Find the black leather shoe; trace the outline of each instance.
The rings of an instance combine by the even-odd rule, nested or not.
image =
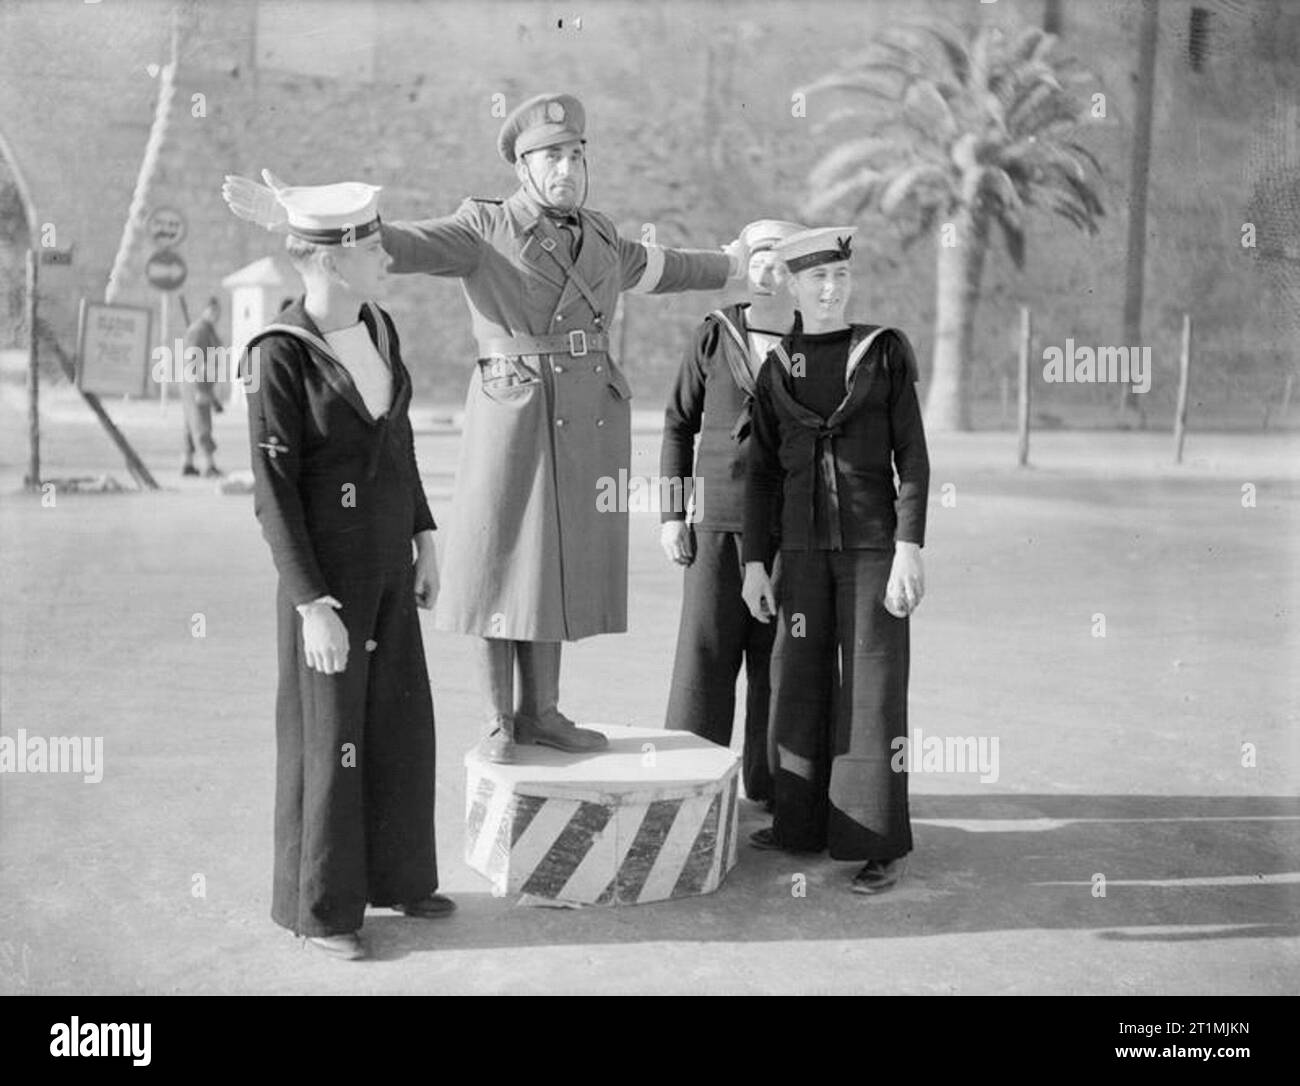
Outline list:
[[[579,727],[555,708],[537,717],[522,713],[516,713],[515,742],[522,744],[535,744],[547,746],[569,753],[588,753],[609,748],[608,738],[597,730]]]
[[[755,831],[749,838],[751,846],[760,850],[782,851],[798,855],[814,855],[822,850],[793,848],[784,844],[775,832],[774,827],[768,827]]]
[[[482,738],[476,748],[478,755],[486,761],[496,764],[512,764],[516,759],[515,723],[513,718],[504,714],[499,714],[490,723],[488,732]]]
[[[185,464],[182,468],[180,474],[186,477],[198,477],[200,474],[199,470],[192,464]]]
[[[904,863],[902,858],[888,860],[871,860],[854,877],[850,887],[853,892],[866,895],[874,895],[888,890],[896,886],[902,876]]]
[[[440,894],[434,893],[418,901],[395,906],[395,909],[409,917],[430,919],[444,917],[452,913],[457,909],[454,901]]]

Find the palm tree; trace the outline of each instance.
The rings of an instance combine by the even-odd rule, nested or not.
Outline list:
[[[1050,59],[1056,39],[1035,26],[1009,36],[990,26],[967,35],[944,25],[928,24],[887,31],[863,58],[805,88],[807,93],[842,92],[852,103],[832,113],[828,123],[851,119],[856,131],[827,154],[811,172],[810,216],[844,204],[856,219],[870,208],[906,222],[905,245],[942,224],[938,234],[936,319],[932,377],[925,410],[927,426],[937,431],[970,429],[965,375],[985,258],[993,229],[999,230],[1015,266],[1024,267],[1027,208],[1041,205],[1094,235],[1104,211],[1084,163],[1101,173],[1096,158],[1072,138],[1086,110],[1064,84],[1090,78],[1071,61]]]

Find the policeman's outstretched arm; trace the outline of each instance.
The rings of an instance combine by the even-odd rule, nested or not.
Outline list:
[[[732,242],[723,251],[665,247],[649,242],[637,242],[619,236],[618,243],[624,290],[634,293],[662,294],[696,290],[717,290],[746,273],[747,249],[739,239]]]
[[[467,199],[453,215],[416,221],[381,222],[381,243],[391,259],[388,270],[397,274],[416,273],[464,278],[473,274],[479,266],[487,243],[484,239],[485,229],[477,203]]]

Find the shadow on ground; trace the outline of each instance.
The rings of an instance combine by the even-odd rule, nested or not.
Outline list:
[[[902,885],[890,894],[867,899],[848,892],[848,881],[858,865],[814,857],[756,851],[745,844],[748,833],[766,822],[760,808],[742,801],[742,835],[737,865],[715,895],[640,906],[577,910],[524,906],[483,893],[458,893],[459,912],[447,921],[422,925],[384,911],[371,914],[364,926],[375,958],[394,959],[418,951],[612,942],[813,940],[906,937],[1029,929],[1091,929],[1102,939],[1168,941],[1300,935],[1300,874],[1286,870],[1300,840],[1300,800],[1284,797],[927,795],[914,797],[915,848]],[[1099,896],[1097,874],[1106,877],[1105,896]],[[1202,929],[1172,933],[1158,929],[1176,927]]]

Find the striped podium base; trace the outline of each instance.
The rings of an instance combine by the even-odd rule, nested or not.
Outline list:
[[[491,881],[494,895],[519,893],[557,902],[604,905],[634,904],[713,892],[736,862],[739,758],[729,750],[687,733],[643,728],[596,726],[610,738],[610,748],[592,755],[566,754],[540,746],[520,746],[515,765],[495,765],[468,754],[466,861]]]

